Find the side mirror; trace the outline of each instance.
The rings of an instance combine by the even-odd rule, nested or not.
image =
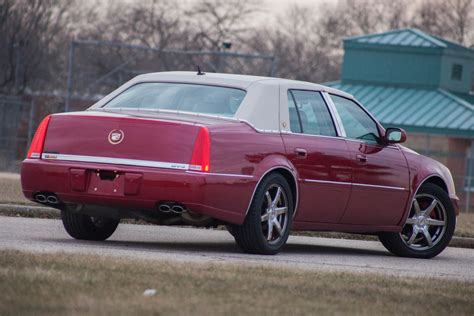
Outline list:
[[[391,144],[398,143],[402,143],[406,141],[406,133],[403,129],[390,127],[386,129],[384,139],[386,143]]]

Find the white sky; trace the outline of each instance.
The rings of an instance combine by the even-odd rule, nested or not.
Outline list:
[[[288,6],[295,4],[306,5],[310,6],[313,5],[318,6],[316,5],[321,5],[327,3],[336,3],[340,1],[336,0],[268,0],[266,1],[265,2],[265,8],[266,6],[269,11],[272,11],[276,13],[280,13],[284,11]]]
[[[336,3],[341,1],[339,0],[255,0],[255,1],[264,3],[264,8],[268,10],[270,14],[271,13],[276,14],[283,12],[285,9],[294,4],[309,5],[315,5],[315,6],[327,3]],[[177,1],[183,3],[193,3],[201,1],[199,0],[172,0]],[[249,1],[247,0],[240,0],[243,1]]]

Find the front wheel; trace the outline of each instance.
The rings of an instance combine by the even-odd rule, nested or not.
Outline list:
[[[110,237],[115,231],[120,221],[121,220],[101,217],[92,217],[84,214],[76,213],[66,210],[61,210],[61,217],[65,229],[70,236],[76,239],[86,240],[103,241]]]
[[[269,255],[278,253],[285,244],[288,238],[292,222],[293,206],[292,194],[289,186],[285,178],[277,173],[266,176],[260,183],[256,191],[246,218],[242,226],[236,226],[233,230],[234,237],[238,246],[248,253]]]
[[[399,233],[383,233],[378,236],[383,245],[391,252],[397,255],[405,257],[422,258],[429,259],[441,253],[448,245],[454,233],[456,222],[455,210],[447,193],[437,185],[427,183],[422,186],[416,194],[412,202],[412,206],[409,215],[401,232]]]

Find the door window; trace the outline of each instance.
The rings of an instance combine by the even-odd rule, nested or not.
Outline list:
[[[358,104],[351,100],[339,96],[331,95],[333,101],[336,109],[340,117],[347,136],[348,138],[373,142],[377,142],[379,138],[379,131],[376,123]]]
[[[290,120],[290,128],[293,133],[302,133],[316,135],[337,136],[335,127],[326,104],[321,94],[315,91],[295,90],[288,90],[288,101]]]

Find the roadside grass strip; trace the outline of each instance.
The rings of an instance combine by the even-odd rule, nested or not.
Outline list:
[[[153,260],[131,259],[101,256],[63,254],[35,254],[10,250],[0,251],[0,315],[69,315],[73,314],[118,315],[179,315],[212,315],[221,314],[244,315],[265,315],[284,314],[299,315],[330,314],[393,315],[397,314],[444,315],[472,315],[474,310],[474,283],[466,281],[388,276],[378,274],[313,271],[257,266],[225,264],[181,263]]]

